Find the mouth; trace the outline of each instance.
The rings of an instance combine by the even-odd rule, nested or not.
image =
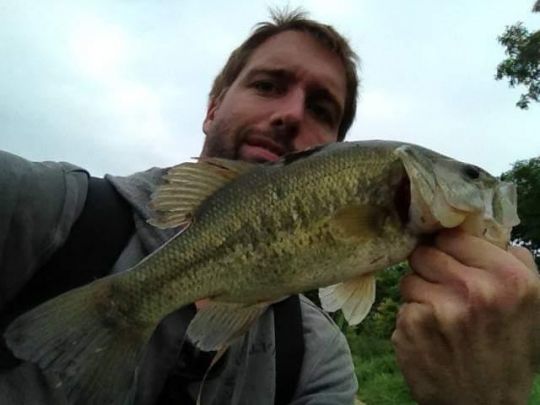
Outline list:
[[[407,176],[403,176],[396,190],[394,197],[394,204],[401,222],[404,226],[408,223],[410,219],[409,214],[411,202],[411,187],[409,178]]]
[[[276,161],[277,160],[286,153],[285,148],[268,137],[260,135],[252,135],[246,139],[244,143],[241,146],[239,152],[240,158],[247,161],[260,162]]]

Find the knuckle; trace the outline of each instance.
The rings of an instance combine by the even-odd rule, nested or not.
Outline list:
[[[401,337],[400,333],[398,329],[395,329],[392,334],[390,339],[391,343],[394,347],[399,347],[401,343]]]
[[[440,327],[442,331],[446,334],[453,334],[457,331],[462,330],[466,326],[468,326],[471,322],[471,312],[467,306],[459,305],[448,305],[437,313],[437,318],[439,321]]]
[[[524,305],[528,305],[539,300],[540,292],[540,278],[531,272],[528,268],[524,268],[520,266],[513,266],[505,268],[504,272],[503,289],[506,293],[506,297],[505,304],[517,307]]]
[[[500,270],[501,276],[491,275],[487,274],[462,280],[461,287],[466,298],[466,312],[458,315],[463,321],[467,321],[467,312],[469,317],[475,319],[479,317],[514,314],[521,309],[532,304],[540,302],[540,278],[532,276],[531,272],[519,266],[509,266]]]
[[[540,277],[532,277],[520,283],[520,291],[519,302],[524,305],[528,306],[533,303],[539,306],[540,302]]]
[[[451,317],[454,321],[459,322],[467,320],[468,316],[469,308],[474,307],[484,307],[490,300],[489,294],[479,285],[479,279],[470,273],[455,278],[448,286],[451,293],[449,297],[445,302],[441,302],[438,308],[439,316],[443,316],[447,318]]]
[[[487,309],[492,310],[496,309],[498,300],[496,289],[492,282],[484,282],[483,280],[471,279],[464,282],[467,293],[468,302],[471,312],[482,311],[482,312]]]
[[[408,336],[412,336],[423,330],[429,325],[432,315],[429,309],[425,305],[417,304],[404,304],[401,308],[396,319],[396,330],[398,333],[402,333]]]
[[[510,253],[524,264],[531,270],[537,272],[538,270],[535,261],[534,256],[531,251],[522,246],[509,246],[508,252]]]
[[[396,322],[395,324],[396,330],[402,329],[403,328],[404,318],[406,317],[405,313],[404,315],[405,309],[408,304],[403,304],[399,309],[396,316]]]

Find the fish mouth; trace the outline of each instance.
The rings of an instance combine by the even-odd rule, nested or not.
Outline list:
[[[411,193],[411,184],[408,176],[404,175],[399,182],[397,186],[396,191],[394,195],[394,205],[399,218],[403,226],[407,225],[409,223],[410,219]]]

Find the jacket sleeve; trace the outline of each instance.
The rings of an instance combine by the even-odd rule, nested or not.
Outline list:
[[[66,163],[43,162],[43,163],[32,162],[6,152],[0,151],[0,311],[4,304],[16,295],[35,272],[66,239],[73,224],[82,210],[86,196],[87,184],[87,173],[81,169]]]
[[[358,386],[350,350],[347,341],[339,329],[331,319],[306,298],[302,297],[302,312],[304,328],[305,346],[305,353],[299,382],[292,405],[349,405],[354,403]]]

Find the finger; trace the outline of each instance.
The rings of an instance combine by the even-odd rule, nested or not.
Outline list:
[[[431,317],[430,315],[431,311],[427,305],[415,302],[410,303],[408,302],[401,305],[396,316],[396,329],[394,334],[400,337],[401,342],[408,340],[408,341],[413,340],[414,334],[410,332],[418,328],[413,327],[412,325],[424,324]]]
[[[530,269],[536,272],[538,271],[534,258],[531,252],[527,249],[521,246],[510,246],[508,250],[510,253],[524,264]]]
[[[404,347],[408,346],[421,347],[429,341],[434,339],[437,332],[437,322],[430,306],[425,304],[417,303],[406,303],[401,306],[398,312],[396,320],[396,328],[392,336],[392,343],[396,346]]]
[[[434,246],[452,257],[467,266],[479,269],[486,269],[491,270],[507,265],[508,261],[512,262],[513,258],[504,250],[483,239],[463,232],[458,229],[442,230],[435,238]]]
[[[432,305],[442,300],[446,300],[450,299],[449,294],[450,294],[447,288],[440,284],[434,283],[426,280],[416,274],[407,274],[400,280],[400,291],[402,299],[406,302],[411,303],[413,302],[418,303],[422,303]]]
[[[401,279],[400,288],[402,297],[406,303],[419,304],[426,308],[430,308],[430,315],[437,323],[437,330],[444,335],[449,336],[455,339],[460,339],[461,330],[461,326],[467,323],[471,317],[471,299],[478,300],[489,301],[494,293],[494,285],[487,278],[486,272],[478,271],[475,273],[476,279],[474,283],[475,287],[471,289],[470,284],[465,281],[457,280],[451,283],[443,284],[431,283],[414,274],[405,276]]]
[[[470,271],[469,268],[446,253],[434,247],[428,246],[419,246],[411,255],[409,259],[409,263],[412,270],[421,277],[432,283],[443,284],[447,284],[464,277],[464,272]]]

